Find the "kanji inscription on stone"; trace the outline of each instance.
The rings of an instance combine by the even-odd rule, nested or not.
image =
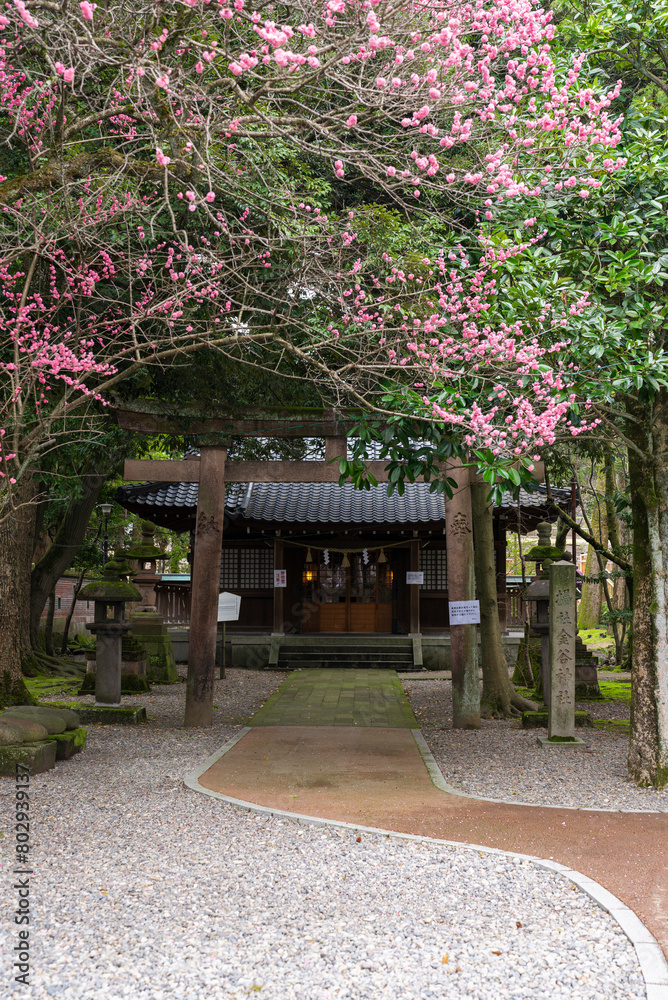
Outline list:
[[[576,577],[574,563],[563,560],[553,563],[549,568],[550,583],[549,634],[550,687],[550,702],[548,716],[548,738],[574,739],[575,685],[575,658],[576,624],[575,608],[576,594]]]
[[[452,536],[471,534],[471,528],[467,516],[461,512],[457,512],[451,520],[449,528],[450,533]]]

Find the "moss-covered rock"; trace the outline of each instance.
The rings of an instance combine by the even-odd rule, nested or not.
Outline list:
[[[79,596],[79,600],[103,601],[107,603],[124,602],[135,602],[141,600],[141,594],[134,585],[126,581],[116,580],[102,580],[90,583],[83,587]]]
[[[9,710],[5,714],[37,721],[46,727],[50,735],[70,729],[79,728],[80,720],[75,712],[67,709],[55,709],[50,706],[42,705],[25,705],[23,706],[16,706]]]
[[[148,692],[151,690],[151,686],[146,677],[137,674],[121,673],[121,694],[130,694]]]
[[[138,559],[155,560],[164,557],[164,552],[159,548],[149,542],[142,541],[132,546],[126,553],[129,558]]]
[[[23,742],[27,743],[32,742],[42,742],[47,738],[48,734],[46,727],[34,720],[15,716],[12,716],[10,709],[9,712],[3,715],[3,719],[20,728],[23,734]]]
[[[82,723],[123,724],[135,725],[147,720],[146,710],[143,706],[131,707],[100,707],[74,702],[66,706],[75,710]],[[61,708],[65,706],[59,705],[54,707]]]
[[[13,720],[9,719],[5,720],[0,717],[0,746],[19,744],[23,743],[23,731],[17,720]]]
[[[47,737],[48,740],[55,742],[57,749],[56,756],[56,760],[66,760],[83,750],[86,744],[86,729],[82,727],[59,734],[55,734]]]
[[[526,552],[524,558],[528,561],[540,563],[547,559],[555,561],[563,558],[564,552],[553,545],[536,545]]]
[[[11,714],[8,721],[18,724],[16,720],[19,717],[37,722],[45,728],[48,735],[64,732],[67,728],[65,719],[58,713],[36,706],[17,706],[10,710]],[[5,718],[4,713],[0,718]]]
[[[16,773],[17,763],[28,768],[30,774],[42,773],[53,768],[55,764],[57,749],[55,743],[48,741],[7,746],[0,746],[0,775],[13,777]]]

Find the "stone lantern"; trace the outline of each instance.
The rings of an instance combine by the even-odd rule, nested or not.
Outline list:
[[[145,647],[147,655],[147,679],[152,682],[163,683],[175,683],[178,679],[171,640],[164,622],[163,616],[157,609],[155,586],[161,579],[161,575],[156,573],[156,561],[164,556],[163,551],[154,544],[155,525],[148,521],[142,521],[142,539],[125,553],[130,558],[138,561],[139,567],[132,581],[141,593],[141,602],[131,610],[130,617],[133,635]]]
[[[522,600],[536,602],[536,618],[530,622],[532,632],[541,637],[541,660],[540,679],[545,703],[549,708],[550,689],[549,668],[549,605],[550,585],[547,570],[555,560],[563,559],[563,552],[551,544],[551,535],[552,525],[548,522],[542,521],[537,524],[538,544],[530,549],[525,556],[525,560],[536,563],[539,575],[522,593]]]
[[[80,592],[80,600],[94,600],[94,621],[86,623],[86,628],[96,636],[96,658],[95,705],[108,707],[118,707],[121,700],[121,679],[122,637],[131,627],[124,617],[125,603],[140,600],[140,592],[130,583],[120,577],[126,566],[114,559],[106,563],[102,579],[88,584]]]
[[[148,521],[143,521],[141,525],[142,533],[142,539],[131,547],[126,554],[131,559],[137,560],[138,568],[135,576],[133,576],[132,581],[141,593],[141,609],[156,610],[156,603],[155,584],[160,582],[162,576],[156,573],[157,559],[162,558],[164,554],[154,543],[155,525]]]

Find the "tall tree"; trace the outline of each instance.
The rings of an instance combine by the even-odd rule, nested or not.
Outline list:
[[[29,632],[22,621],[31,556],[18,538],[32,535],[45,457],[66,442],[97,433],[93,403],[103,402],[120,383],[152,365],[167,364],[205,345],[253,361],[253,345],[272,344],[319,368],[312,344],[325,351],[332,385],[366,400],[368,386],[379,374],[372,365],[362,392],[348,385],[342,331],[357,342],[370,331],[381,342],[383,329],[402,336],[407,281],[421,300],[425,278],[381,260],[364,262],[356,252],[356,219],[346,204],[348,188],[374,190],[404,218],[428,228],[432,216],[451,228],[453,218],[520,195],[539,201],[572,177],[597,185],[584,151],[613,149],[619,133],[607,110],[612,97],[580,85],[581,59],[554,62],[550,54],[551,16],[524,0],[490,0],[475,6],[435,0],[421,9],[385,0],[358,8],[337,0],[323,10],[305,1],[290,9],[290,24],[277,25],[261,6],[239,0],[231,7],[190,1],[174,9],[150,2],[54,5],[45,0],[18,1],[1,15],[0,100],[4,109],[0,138],[9,152],[0,191],[2,311],[0,315],[0,520],[6,525],[0,605],[23,593],[6,625],[13,637],[0,651],[0,669],[15,681]],[[568,129],[569,143],[554,143]]]
[[[603,582],[601,578],[602,556],[590,545],[588,549],[581,597],[578,613],[578,628],[583,629],[599,628],[603,602]],[[588,528],[600,541],[604,549],[608,547],[608,523],[606,506],[601,498],[605,496],[606,484],[606,468],[601,466],[589,496],[593,496]]]
[[[535,710],[535,705],[524,698],[516,691],[509,677],[508,666],[501,637],[497,590],[497,579],[493,530],[493,505],[488,484],[479,475],[472,477],[471,490],[475,543],[475,569],[477,593],[480,604],[480,639],[483,682],[481,696],[481,716],[486,717],[506,717],[513,714],[520,715],[522,710]]]

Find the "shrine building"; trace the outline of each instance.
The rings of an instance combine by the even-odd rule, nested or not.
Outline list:
[[[446,666],[449,629],[447,564],[444,498],[425,483],[406,484],[404,494],[388,496],[385,484],[358,491],[351,484],[265,482],[227,485],[218,589],[242,596],[239,621],[226,625],[233,665],[260,659],[262,666],[271,664],[272,652],[269,637],[274,637],[275,664],[301,646],[313,654],[313,639],[324,648],[335,637],[419,637],[419,643],[393,642],[394,649],[408,648],[411,662],[415,645],[421,647],[420,665]],[[508,494],[494,510],[494,538],[501,628],[510,632],[522,628],[518,585],[509,587],[506,572],[506,533],[516,531],[519,515],[524,533],[533,530],[539,520],[556,519],[547,507],[544,487],[532,494],[521,492],[520,504]],[[197,483],[154,482],[120,487],[116,499],[125,509],[172,531],[190,533],[192,554],[199,488]],[[168,623],[186,625],[189,619],[190,584],[189,580],[166,580],[156,588],[158,606]],[[508,657],[513,660],[518,637],[507,634]],[[564,502],[569,491],[560,490],[558,499]]]

